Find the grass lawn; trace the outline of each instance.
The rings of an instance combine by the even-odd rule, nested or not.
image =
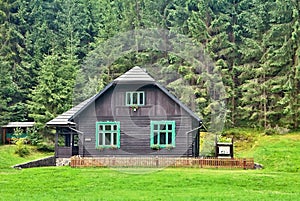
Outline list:
[[[160,170],[151,169],[152,173],[142,174],[129,174],[119,170],[115,170],[108,168],[84,168],[54,167],[36,168],[17,170],[11,169],[10,166],[29,159],[17,157],[13,153],[13,147],[9,146],[0,146],[0,200],[248,200],[299,200],[300,194],[300,183],[299,154],[300,146],[299,133],[278,136],[260,136],[259,142],[253,144],[248,151],[244,150],[240,152],[240,156],[252,156],[266,167],[262,170],[227,170],[207,169],[185,168],[168,168]]]
[[[87,168],[73,169],[69,167],[54,167],[50,168],[34,168],[0,173],[0,195],[2,200],[298,200],[300,195],[300,175],[295,173],[282,173],[250,170],[246,171],[242,170],[218,170],[196,169],[166,169],[148,174],[128,174],[106,168]]]

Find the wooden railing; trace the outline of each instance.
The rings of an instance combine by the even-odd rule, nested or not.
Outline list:
[[[98,158],[82,157],[75,156],[71,158],[70,166],[73,167],[148,167],[152,168],[171,167],[186,167],[209,168],[226,168],[253,169],[254,167],[254,159],[250,158],[188,158],[158,157],[104,157]]]

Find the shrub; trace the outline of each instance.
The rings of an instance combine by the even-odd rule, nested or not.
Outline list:
[[[200,135],[200,153],[201,155],[206,157],[215,156],[215,139],[216,135],[214,133],[206,132],[201,132]]]
[[[265,129],[264,133],[267,135],[272,135],[276,134],[276,130],[273,128],[269,128]]]
[[[23,138],[23,142],[24,144],[28,142],[27,137],[22,136],[24,135],[24,134],[23,130],[20,128],[15,128],[14,131],[14,133],[12,137],[12,143],[16,144],[19,140],[21,138]]]
[[[54,144],[49,142],[41,142],[37,144],[37,150],[42,151],[49,152],[53,152],[54,150]]]
[[[37,145],[43,141],[42,135],[38,132],[36,127],[31,127],[33,128],[28,128],[27,132],[28,136],[28,139],[32,145],[36,146]]]
[[[218,142],[232,143],[230,142],[232,142],[232,138],[228,137],[220,136],[218,138]]]
[[[270,127],[265,130],[265,134],[267,135],[280,134],[287,134],[290,130],[288,128],[280,127],[277,125],[276,126],[272,128],[273,127]]]
[[[18,138],[17,140],[17,137],[15,141],[16,147],[15,153],[19,155],[20,157],[24,157],[30,154],[30,152],[29,148],[25,145],[26,139],[24,138]]]

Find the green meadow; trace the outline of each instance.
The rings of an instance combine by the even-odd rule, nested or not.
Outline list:
[[[236,142],[239,147],[237,147],[239,157],[254,157],[255,161],[264,165],[264,169],[260,170],[203,169],[193,168],[138,169],[125,169],[127,170],[104,168],[86,168],[52,167],[34,168],[18,170],[12,169],[11,166],[15,164],[49,155],[49,153],[40,153],[33,150],[31,155],[25,158],[21,158],[14,154],[14,146],[10,145],[0,146],[0,200],[248,200],[299,200],[300,194],[300,133],[292,133],[284,135],[275,135],[269,136],[257,134],[255,138],[245,146],[240,142]]]

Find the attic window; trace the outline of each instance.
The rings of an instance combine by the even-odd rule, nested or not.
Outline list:
[[[175,134],[176,136],[175,127],[175,121],[151,121],[150,130],[151,128],[151,139],[150,146],[153,147],[166,148],[171,147],[175,147]]]
[[[120,148],[120,122],[96,122],[96,148]]]
[[[126,92],[126,106],[131,106],[135,105],[140,106],[145,105],[145,95],[144,91],[135,91],[133,92]]]

